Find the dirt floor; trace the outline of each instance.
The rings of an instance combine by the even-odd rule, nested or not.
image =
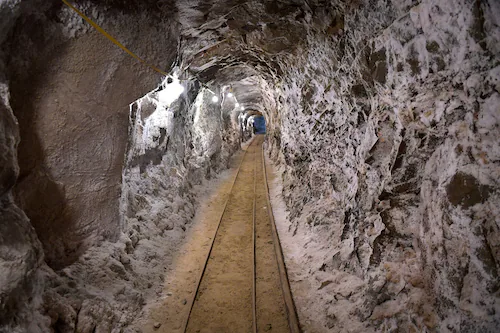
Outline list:
[[[161,298],[145,308],[146,315],[136,324],[136,328],[145,333],[157,332],[162,333],[175,333],[182,332],[185,319],[189,311],[189,302],[195,289],[214,234],[235,177],[238,167],[245,151],[241,151],[232,158],[230,169],[215,182],[212,190],[206,194],[198,209],[191,226],[187,231],[187,235],[183,244],[178,250],[172,264],[166,269],[164,288]]]
[[[274,250],[266,197],[261,149],[264,136],[256,136],[252,144],[246,148],[246,154],[240,153],[233,159],[231,170],[212,188],[198,210],[184,244],[179,250],[175,259],[166,272],[165,288],[160,299],[147,307],[148,317],[136,325],[144,332],[158,332],[173,333],[182,332],[185,324],[201,272],[219,221],[222,218],[213,249],[196,298],[189,321],[187,332],[252,332],[252,287],[253,279],[252,260],[252,220],[254,189],[254,174],[257,178],[255,183],[256,203],[256,305],[257,327],[259,332],[289,332]],[[241,169],[237,172],[241,161]],[[228,199],[225,213],[224,207]],[[230,192],[234,181],[233,191]]]
[[[242,164],[221,223],[207,267],[201,283],[199,292],[190,319],[187,332],[226,332],[229,327],[235,332],[251,332],[252,324],[253,246],[252,241],[252,220],[254,185],[254,162],[256,146],[252,144],[249,147]]]
[[[270,196],[273,213],[283,252],[289,280],[299,319],[301,328],[303,333],[310,333],[325,332],[325,328],[312,319],[314,315],[325,311],[321,303],[314,303],[312,304],[306,301],[311,299],[310,295],[314,294],[318,289],[317,281],[307,278],[307,272],[304,272],[302,258],[300,254],[301,248],[297,243],[297,239],[293,235],[293,230],[289,229],[290,223],[287,216],[287,208],[282,196],[283,185],[280,178],[281,172],[272,162],[269,158],[265,159]]]
[[[262,156],[261,151],[261,141],[259,141],[259,146],[258,153],[260,156],[255,159],[257,165],[256,172],[257,181],[256,182],[256,273],[257,332],[290,332],[280,282],[276,256],[273,240],[271,222],[269,218],[270,208],[267,201],[267,189],[264,182],[264,173]],[[259,140],[263,140],[262,136]]]

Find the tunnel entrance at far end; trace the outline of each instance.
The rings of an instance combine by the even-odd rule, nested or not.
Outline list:
[[[255,115],[257,116],[254,116],[253,124],[254,126],[254,133],[257,134],[265,134],[266,132],[266,124],[264,116],[260,115]]]
[[[251,138],[253,134],[266,134],[266,122],[265,118],[261,112],[253,110],[242,113],[238,116],[240,127],[242,140],[245,141]]]

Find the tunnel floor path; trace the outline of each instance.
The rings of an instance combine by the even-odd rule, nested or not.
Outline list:
[[[289,311],[285,304],[286,291],[282,289],[270,213],[268,205],[262,150],[264,135],[257,135],[247,148],[245,153],[233,162],[230,176],[225,178],[202,204],[185,243],[171,269],[166,273],[165,288],[162,299],[150,309],[150,319],[142,328],[144,332],[255,332],[292,332],[289,323]],[[256,319],[254,329],[254,314]]]

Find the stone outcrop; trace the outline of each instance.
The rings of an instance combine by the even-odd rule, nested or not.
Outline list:
[[[284,196],[290,210],[290,231],[301,247],[303,273],[294,279],[310,281],[311,293],[303,303],[304,320],[321,324],[323,331],[374,331],[395,329],[405,331],[470,331],[493,332],[499,324],[497,293],[498,287],[498,184],[498,149],[493,142],[499,138],[498,37],[498,5],[493,2],[457,2],[437,1],[408,5],[396,3],[376,6],[350,4],[331,15],[333,23],[340,14],[345,25],[342,30],[332,34],[311,31],[308,45],[290,66],[278,94],[277,112],[281,121],[270,124],[273,155],[284,167]]]
[[[4,45],[10,54],[8,72],[12,107],[19,123],[21,139],[19,150],[20,177],[15,189],[16,199],[31,220],[44,247],[47,262],[52,267],[59,269],[73,262],[87,248],[101,238],[116,240],[119,234],[119,208],[117,203],[120,195],[122,164],[127,142],[128,105],[160,83],[161,76],[144,67],[98,33],[93,31],[66,7],[58,8],[53,6],[45,13],[27,13],[19,18],[10,38]],[[148,60],[166,68],[174,59],[176,52],[166,45],[177,42],[174,29],[167,21],[163,27],[164,34],[156,36],[158,27],[153,24],[155,17],[148,18],[147,13],[135,14],[141,17],[94,5],[94,11],[106,12],[106,20],[99,23],[142,56],[147,53]]]
[[[240,120],[260,111],[267,118],[267,152],[283,171],[283,196],[289,210],[286,239],[293,239],[295,264],[302,269],[292,277],[292,288],[306,288],[296,301],[304,328],[316,332],[424,331],[493,332],[500,324],[498,297],[499,223],[499,167],[500,77],[499,60],[500,7],[495,0],[377,1],[265,1],[76,1],[78,7],[139,56],[173,75],[178,82],[169,81],[120,50],[59,1],[2,0],[0,10],[0,332],[88,332],[125,330],[149,301],[161,296],[162,276],[196,209],[198,186],[224,169],[241,140]],[[184,89],[171,101],[165,103],[165,93],[174,82]],[[221,97],[230,89],[247,111],[238,110],[234,100]],[[211,101],[214,94],[222,98],[217,104]]]
[[[43,251],[34,229],[26,215],[15,203],[12,194],[12,188],[19,173],[19,167],[17,161],[17,148],[19,141],[19,133],[16,120],[9,105],[9,97],[7,87],[4,82],[0,82],[0,217],[0,330],[4,322],[16,321],[21,328],[28,331],[31,326],[36,324],[33,320],[34,305],[32,301],[32,297],[43,290],[41,274],[38,270],[43,265]]]

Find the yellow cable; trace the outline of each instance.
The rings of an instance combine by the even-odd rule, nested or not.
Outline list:
[[[148,63],[128,49],[122,44],[117,40],[109,34],[102,28],[94,22],[82,12],[77,9],[66,0],[62,0],[65,4],[73,10],[86,21],[94,27],[98,31],[119,47],[131,56],[136,59],[143,64],[148,66],[157,72],[163,75],[168,75],[167,73]]]

